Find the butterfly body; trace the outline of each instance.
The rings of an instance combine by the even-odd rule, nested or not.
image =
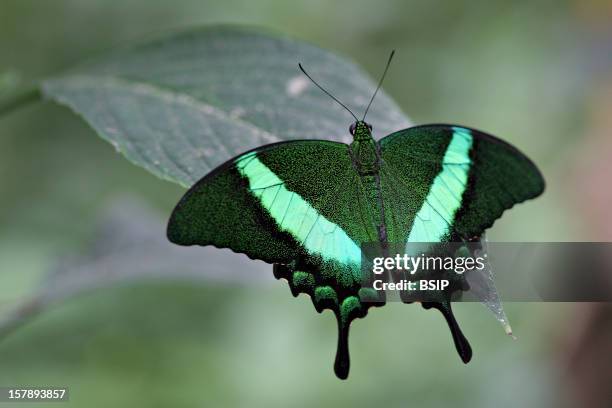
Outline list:
[[[387,241],[387,236],[384,217],[384,205],[381,188],[379,171],[380,169],[380,148],[372,136],[371,132],[372,126],[363,121],[357,121],[351,126],[349,130],[354,139],[349,147],[349,151],[356,170],[360,177],[360,181],[363,187],[368,202],[367,206],[375,211],[375,222],[379,241],[384,245]]]
[[[350,145],[322,140],[308,140],[284,142],[263,146],[228,161],[196,183],[179,202],[168,223],[168,238],[180,245],[211,245],[228,248],[274,265],[274,276],[288,280],[292,294],[306,293],[311,297],[316,311],[331,309],[337,317],[339,336],[334,368],[338,378],[347,378],[349,369],[348,332],[352,320],[366,315],[369,307],[384,305],[384,293],[373,293],[363,286],[362,245],[376,243],[384,255],[389,243],[466,241],[481,235],[504,211],[517,203],[537,196],[543,191],[544,181],[534,164],[515,148],[496,138],[473,129],[448,125],[427,125],[400,130],[378,141],[372,137],[371,126],[358,120],[349,128],[354,140]],[[471,349],[453,316],[448,297],[434,302],[424,302],[422,307],[439,309],[449,325],[456,348],[465,363],[471,359]]]

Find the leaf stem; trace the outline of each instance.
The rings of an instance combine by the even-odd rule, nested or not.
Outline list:
[[[0,117],[10,113],[16,110],[33,102],[39,101],[42,97],[40,89],[37,85],[33,85],[19,92],[15,93],[7,98],[0,99]]]

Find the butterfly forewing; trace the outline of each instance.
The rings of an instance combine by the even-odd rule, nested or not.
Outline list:
[[[184,245],[212,245],[228,248],[271,263],[289,264],[308,269],[324,269],[322,275],[327,274],[329,282],[351,287],[360,284],[361,243],[377,239],[376,228],[363,199],[358,175],[354,171],[347,145],[324,141],[298,141],[270,145],[244,154],[225,164],[192,187],[175,209],[168,227],[168,235],[171,241]]]
[[[500,217],[504,211],[516,204],[541,194],[544,188],[544,181],[539,171],[531,161],[514,147],[494,137],[473,129],[448,125],[426,125],[407,129],[391,134],[380,141],[382,159],[383,163],[381,177],[385,200],[391,208],[389,223],[398,227],[393,229],[392,242],[433,242],[478,237]]]

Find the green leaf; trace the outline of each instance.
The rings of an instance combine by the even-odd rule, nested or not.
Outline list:
[[[21,77],[18,72],[11,70],[7,70],[9,71],[0,72],[0,96],[3,96],[13,90],[19,85],[21,81]]]
[[[301,41],[255,29],[232,26],[215,26],[181,33],[141,45],[117,51],[59,77],[42,81],[44,96],[69,107],[84,118],[98,133],[131,161],[162,178],[189,186],[221,163],[246,150],[263,144],[284,140],[314,138],[346,141],[351,139],[347,129],[354,118],[313,85],[297,68],[300,61],[313,77],[361,117],[376,84],[359,68],[347,59]],[[410,125],[407,118],[389,97],[380,92],[368,115],[368,121],[373,124],[375,135],[379,137]]]

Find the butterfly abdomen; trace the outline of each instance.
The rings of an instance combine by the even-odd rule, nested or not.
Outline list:
[[[378,235],[378,240],[382,243],[387,243],[387,234],[385,225],[384,208],[383,200],[380,185],[380,176],[377,174],[360,175],[360,179],[366,199],[367,207],[371,214],[372,218],[375,222]]]

